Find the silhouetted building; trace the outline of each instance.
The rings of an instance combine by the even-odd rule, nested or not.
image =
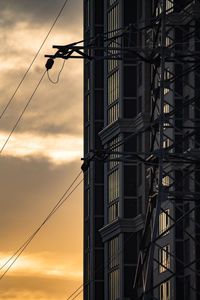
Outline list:
[[[200,300],[200,243],[199,239],[200,229],[200,212],[198,203],[200,194],[200,172],[198,167],[200,135],[198,134],[200,118],[199,68],[200,32],[199,20],[200,12],[198,1],[168,0],[84,0],[84,38],[89,50],[85,51],[86,58],[84,62],[84,156],[89,166],[84,179],[84,300],[151,299],[169,300],[176,299]],[[133,287],[136,274],[136,287]]]

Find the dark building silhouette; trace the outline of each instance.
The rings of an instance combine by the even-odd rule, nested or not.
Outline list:
[[[151,299],[169,300],[182,299],[200,300],[200,212],[199,208],[200,192],[199,150],[200,94],[200,28],[199,24],[200,10],[198,1],[170,0],[84,0],[84,32],[85,46],[84,75],[84,157],[89,167],[85,169],[84,188],[84,300]]]

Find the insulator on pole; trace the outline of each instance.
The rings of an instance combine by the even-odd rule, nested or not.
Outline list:
[[[45,66],[47,70],[50,70],[52,67],[54,63],[54,60],[51,58],[49,58],[46,63]]]

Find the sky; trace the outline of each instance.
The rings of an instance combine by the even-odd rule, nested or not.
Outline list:
[[[0,276],[3,271],[1,267],[6,260],[16,251],[41,223],[66,190],[80,170],[82,153],[82,114],[82,72],[83,64],[81,60],[68,60],[61,75],[59,83],[54,85],[45,77],[27,110],[0,157]],[[9,271],[4,278],[0,280],[0,299],[13,300],[66,300],[74,290],[82,284],[82,184],[70,198],[55,214],[42,229]],[[0,0],[0,59],[1,63],[0,82],[0,115],[8,102],[39,48],[65,0]],[[82,0],[69,0],[63,12],[27,76],[8,109],[0,120],[0,146],[4,143],[45,69],[46,59],[43,54],[54,54],[53,44],[67,44],[82,39]],[[62,65],[62,60],[57,60],[50,72],[51,79],[56,79]],[[82,295],[76,299],[82,300]]]

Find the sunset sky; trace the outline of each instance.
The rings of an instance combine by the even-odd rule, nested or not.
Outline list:
[[[80,170],[82,153],[82,75],[83,61],[68,60],[66,64],[58,84],[54,85],[45,77],[20,123],[0,157],[0,267],[16,251],[41,223],[66,190]],[[77,190],[43,228],[7,274],[0,282],[0,299],[13,300],[66,300],[74,290],[82,284],[82,184]],[[17,86],[30,64],[63,4],[65,0],[0,0],[0,59],[1,63],[0,84],[0,114],[13,94]],[[44,54],[54,54],[53,44],[67,44],[82,39],[82,0],[69,0],[62,14],[27,77],[6,113],[0,121],[0,144],[2,146],[44,71],[46,61]],[[51,77],[55,80],[62,65],[62,61],[57,60],[51,72]],[[83,299],[82,294],[75,299]]]

